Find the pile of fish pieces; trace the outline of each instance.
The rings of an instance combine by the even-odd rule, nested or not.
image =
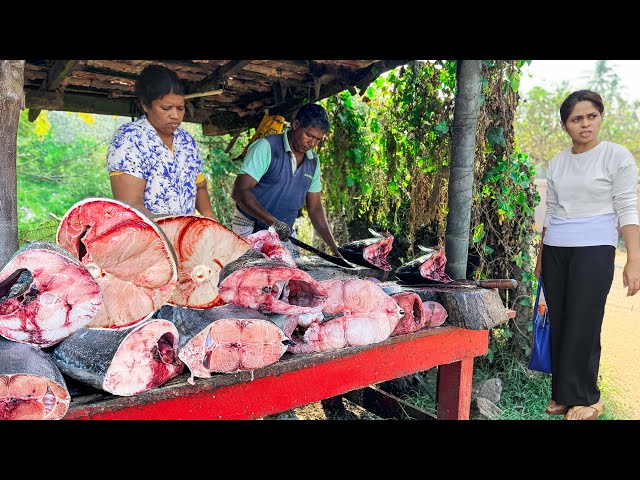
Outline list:
[[[57,233],[57,245],[41,241],[28,244],[17,252],[0,273],[0,419],[59,419],[65,415],[71,398],[62,374],[116,395],[132,396],[163,384],[180,374],[186,364],[191,372],[190,382],[214,374],[258,369],[277,362],[285,352],[306,353],[377,343],[391,336],[439,325],[447,318],[442,306],[423,304],[416,294],[388,295],[372,281],[359,279],[318,282],[299,268],[272,230],[258,232],[245,241],[217,222],[201,217],[182,215],[157,219],[157,224],[129,205],[111,199],[91,198],[77,203],[64,215]],[[379,263],[391,249],[392,237],[376,238],[377,254],[367,257]]]
[[[61,373],[116,395],[135,395],[160,385],[181,373],[185,365],[177,357],[179,336],[176,326],[167,320],[150,318],[164,304],[184,304],[195,307],[222,303],[218,297],[217,276],[225,262],[237,258],[250,248],[249,244],[215,221],[191,216],[182,216],[159,221],[171,235],[171,241],[162,229],[141,212],[124,203],[104,198],[89,198],[77,203],[64,215],[57,232],[57,245],[46,242],[33,242],[18,250],[0,273],[0,334],[4,338],[0,354],[0,418],[61,418],[67,412],[69,393]],[[179,279],[178,261],[173,243],[177,244],[182,260]],[[212,244],[219,247],[215,255],[210,254]]]
[[[439,326],[446,320],[447,314],[443,306],[435,302],[423,302],[416,293],[404,293],[394,297],[389,295],[373,281],[362,279],[316,281],[305,272],[287,266],[284,262],[269,258],[255,251],[250,251],[224,268],[220,276],[220,295],[228,303],[265,312],[271,321],[278,325],[293,343],[288,346],[288,351],[295,353],[323,352],[351,346],[358,346],[378,343],[393,335],[411,333],[423,328]]]

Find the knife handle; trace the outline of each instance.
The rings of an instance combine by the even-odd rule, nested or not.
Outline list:
[[[509,289],[513,289],[518,287],[518,282],[514,279],[488,279],[484,280],[477,280],[475,284],[479,287],[486,288]]]

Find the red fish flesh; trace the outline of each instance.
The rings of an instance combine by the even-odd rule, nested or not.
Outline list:
[[[326,299],[327,294],[323,287],[307,273],[299,269],[293,268],[279,260],[273,260],[254,250],[249,250],[246,254],[225,266],[220,274],[219,287],[219,294],[225,302],[244,307],[257,309],[275,313],[288,314],[310,313],[322,305]]]
[[[210,308],[224,303],[218,293],[218,279],[221,269],[228,263],[236,259],[249,250],[250,245],[236,234],[221,224],[209,218],[192,215],[179,215],[160,218],[155,221],[162,228],[175,251],[178,261],[178,283],[175,290],[167,303],[179,306],[202,309]]]
[[[374,231],[370,231],[377,236],[371,238],[359,240],[342,244],[339,248],[339,251],[344,258],[349,261],[369,268],[374,267],[387,271],[391,271],[391,267],[386,258],[392,249],[392,245],[394,237],[390,235],[383,236]]]
[[[103,306],[87,327],[122,328],[133,326],[147,318],[169,300],[177,284],[177,260],[172,247],[163,231],[143,213],[122,202],[104,198],[89,198],[77,203],[66,212],[57,231],[57,243],[79,260],[95,278],[102,291]]]
[[[269,229],[256,232],[247,236],[244,239],[251,244],[252,248],[264,254],[269,258],[275,259],[283,261],[293,268],[297,268],[297,265],[292,255],[287,249],[283,247],[277,234],[273,228],[269,226]]]
[[[179,338],[178,330],[170,321],[161,319],[150,319],[128,329],[118,329],[86,328],[78,331],[52,348],[51,354],[56,364],[63,373],[77,380],[119,396],[132,396],[161,385],[180,374],[185,366],[176,355]]]
[[[403,282],[409,284],[432,283],[449,283],[453,281],[445,272],[445,268],[447,260],[444,249],[437,248],[427,248],[420,246],[418,247],[425,253],[397,269],[395,273],[396,277]]]
[[[440,304],[436,302],[430,301],[423,302],[417,294],[412,292],[403,292],[390,295],[401,307],[405,313],[398,323],[391,335],[392,336],[415,332],[423,328],[435,327],[441,325],[446,319],[448,315],[444,307]]]
[[[381,342],[388,338],[397,324],[398,318],[394,319],[383,313],[368,312],[350,314],[338,317],[320,324],[314,323],[299,337],[300,329],[293,332],[292,341],[296,344],[288,349],[293,353],[302,353],[321,352],[339,349],[351,346],[367,345]]]
[[[327,280],[319,283],[327,292],[327,299],[321,307],[321,316],[317,310],[306,315],[289,316],[284,323],[283,331],[290,336],[295,345],[288,349],[294,353],[305,353],[317,351],[326,351],[334,349],[380,342],[389,337],[405,313],[399,304],[376,284],[366,279],[351,279],[347,280]]]
[[[102,294],[99,286],[84,266],[59,246],[48,242],[32,242],[25,245],[16,252],[0,273],[0,334],[10,340],[32,344],[39,347],[47,347],[55,344],[91,322],[102,307]]]
[[[197,310],[179,307],[162,307],[158,313],[158,318],[166,318],[174,323],[180,335],[178,356],[189,368],[192,373],[188,383],[193,383],[193,377],[209,378],[213,372],[227,373],[260,368],[274,363],[280,359],[291,342],[278,327],[257,310],[230,305],[225,305],[205,310]]]
[[[10,341],[0,337],[0,420],[53,420],[62,418],[66,414],[70,401],[70,396],[63,376],[49,355],[38,348],[28,344]]]

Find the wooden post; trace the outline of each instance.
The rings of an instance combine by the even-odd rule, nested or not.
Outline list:
[[[446,273],[453,279],[462,279],[466,278],[472,198],[472,192],[474,177],[474,160],[481,88],[482,60],[459,60],[457,73],[458,91],[455,100],[452,134],[452,152],[450,168],[448,192],[448,208],[447,223],[445,235],[445,248],[448,261],[445,268]]]
[[[6,264],[18,248],[17,209],[16,144],[20,110],[24,108],[24,60],[0,60],[0,169],[1,173],[0,178],[0,269]]]

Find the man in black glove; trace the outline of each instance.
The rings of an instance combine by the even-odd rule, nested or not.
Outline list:
[[[299,109],[290,129],[285,130],[282,134],[270,135],[259,139],[249,146],[242,165],[233,186],[232,197],[236,204],[233,222],[233,231],[243,237],[260,230],[273,226],[286,247],[291,249],[292,245],[287,241],[291,234],[294,222],[301,208],[306,205],[306,209],[313,227],[335,255],[341,257],[336,243],[330,230],[321,201],[320,162],[317,154],[313,149],[320,143],[331,127],[325,110],[320,105],[308,103]]]
[[[271,225],[275,231],[278,235],[281,241],[287,241],[291,235],[292,231],[291,227],[287,224],[279,220],[278,220]]]

